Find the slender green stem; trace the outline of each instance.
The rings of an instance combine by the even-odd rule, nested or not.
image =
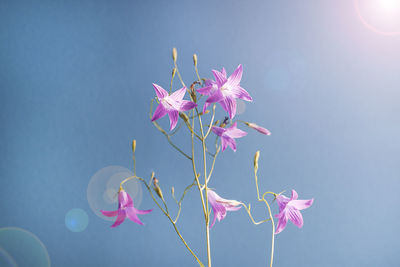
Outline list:
[[[254,219],[252,215],[250,209],[251,211],[251,207],[249,203],[248,207],[243,203],[240,204],[246,209],[246,210],[253,223],[256,225],[258,225],[271,220],[270,218],[257,222]]]
[[[162,133],[164,134],[164,135],[167,139],[171,146],[174,148],[184,156],[190,160],[191,160],[191,157],[184,152],[172,142],[171,137],[170,135],[166,133],[166,132],[157,122],[153,121],[153,125]],[[153,103],[153,99],[151,100],[149,116],[151,118],[152,109]]]
[[[210,132],[212,128],[213,123],[215,116],[215,112],[216,106],[214,103],[213,107],[213,111],[211,120],[209,126],[209,128],[205,136],[204,135],[204,139],[206,139]]]
[[[210,242],[209,223],[209,219],[210,215],[209,211],[208,194],[208,189],[207,185],[208,181],[207,170],[206,161],[207,163],[206,154],[206,138],[204,134],[203,124],[202,123],[201,116],[198,116],[198,117],[202,139],[203,157],[204,178],[205,197],[206,199],[206,231],[207,251],[208,263],[208,267],[211,267],[211,253]],[[198,111],[196,107],[196,111],[198,114]]]
[[[265,192],[262,197],[260,199],[258,181],[257,172],[257,168],[254,168],[255,181],[257,190],[257,195],[258,201],[263,201],[266,205],[268,209],[269,215],[269,219],[271,220],[272,228],[272,233],[271,248],[271,252],[270,267],[272,267],[273,261],[274,251],[274,247],[275,229],[275,225],[272,214],[270,206],[265,198],[266,195],[269,194],[274,194],[272,195],[276,196],[276,194],[272,192]]]
[[[190,248],[181,234],[176,224],[169,214],[167,206],[164,200],[165,199],[162,199],[165,209],[162,208],[162,207],[156,199],[151,189],[151,187],[149,184],[148,185],[144,179],[135,175],[136,176],[132,176],[125,179],[121,182],[120,186],[129,180],[133,179],[137,179],[141,181],[146,187],[150,194],[153,200],[160,209],[168,219],[169,219],[173,226],[176,232],[180,238],[182,242],[188,250],[196,260],[201,267],[204,267],[204,265],[196,255]]]

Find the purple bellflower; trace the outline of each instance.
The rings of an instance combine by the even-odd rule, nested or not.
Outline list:
[[[210,189],[209,188],[207,192],[208,198],[208,200],[213,210],[214,214],[213,220],[211,226],[210,224],[210,228],[212,228],[216,221],[217,218],[219,222],[220,221],[226,217],[227,211],[235,211],[240,209],[241,207],[239,206],[241,203],[235,200],[229,200],[221,198],[219,195]]]
[[[100,212],[104,215],[108,217],[113,217],[117,216],[117,218],[115,222],[111,227],[115,227],[120,225],[125,219],[127,217],[134,222],[138,224],[143,225],[143,224],[139,219],[137,215],[138,214],[147,214],[151,212],[153,210],[139,210],[134,207],[133,201],[131,197],[121,188],[120,189],[118,193],[118,210],[112,211],[106,211],[100,210]]]
[[[225,69],[223,67],[222,72],[216,70],[212,70],[215,80],[216,81],[210,81],[206,83],[206,87],[196,90],[201,94],[206,95],[210,95],[206,101],[206,105],[204,109],[211,103],[219,102],[224,110],[228,112],[229,116],[232,120],[236,113],[236,100],[237,98],[252,102],[252,98],[247,91],[240,86],[240,82],[242,77],[243,69],[241,63],[228,79]]]
[[[170,130],[174,129],[176,125],[178,120],[179,112],[190,110],[197,106],[197,104],[191,101],[183,100],[183,98],[186,92],[186,86],[180,89],[169,95],[167,91],[160,86],[153,83],[154,88],[157,96],[160,103],[157,107],[151,120],[152,121],[158,120],[158,119],[163,117],[168,114],[170,121]]]
[[[300,228],[303,226],[303,219],[302,215],[299,211],[308,208],[313,204],[314,199],[306,200],[298,200],[298,195],[296,191],[292,189],[292,195],[290,199],[288,197],[281,195],[276,195],[276,199],[279,207],[279,214],[276,214],[275,217],[279,218],[279,219],[275,234],[279,233],[285,229],[288,219],[290,219],[294,224]]]
[[[239,138],[244,136],[248,134],[247,133],[237,128],[237,124],[235,121],[230,128],[225,128],[214,126],[213,126],[211,130],[217,135],[221,137],[222,151],[224,151],[228,145],[232,150],[236,152],[236,143],[235,138]]]

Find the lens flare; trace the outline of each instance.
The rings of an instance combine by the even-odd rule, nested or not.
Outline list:
[[[5,267],[18,267],[17,263],[15,261],[5,250],[0,247],[0,266]]]
[[[391,36],[400,34],[400,0],[354,0],[354,4],[356,12],[360,20],[364,25],[366,27],[376,33],[383,35]]]
[[[116,220],[113,218],[104,216],[99,210],[115,210],[118,205],[118,193],[120,182],[126,178],[134,175],[129,169],[119,166],[108,166],[97,171],[90,180],[87,190],[87,197],[90,208],[96,215],[105,220],[110,221]],[[137,179],[132,179],[123,185],[124,189],[133,199],[135,207],[139,209],[142,199],[142,189],[141,184]]]
[[[50,267],[50,260],[47,249],[38,237],[32,233],[23,229],[14,227],[0,228],[0,266],[33,266]]]
[[[73,232],[81,232],[85,230],[87,228],[88,224],[88,217],[87,213],[83,210],[78,208],[74,208],[70,210],[69,210],[65,216],[65,224],[68,229]]]

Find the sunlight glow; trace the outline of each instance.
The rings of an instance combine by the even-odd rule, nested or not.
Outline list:
[[[386,35],[400,35],[400,0],[354,0],[354,4],[357,14],[364,25],[369,29],[379,34]]]

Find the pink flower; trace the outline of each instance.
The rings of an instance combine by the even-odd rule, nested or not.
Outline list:
[[[186,92],[186,86],[180,89],[169,95],[168,92],[158,85],[153,83],[154,88],[157,96],[160,103],[157,107],[151,120],[152,121],[158,120],[158,119],[163,117],[168,114],[170,121],[170,130],[174,129],[176,125],[178,120],[179,112],[184,111],[190,110],[197,106],[197,104],[191,101],[183,100],[183,98]]]
[[[241,63],[228,79],[225,69],[223,67],[222,72],[216,70],[212,70],[215,80],[206,84],[206,87],[196,90],[201,94],[206,95],[210,95],[206,101],[207,106],[211,103],[219,102],[224,110],[227,111],[231,119],[235,116],[236,112],[236,99],[239,98],[248,101],[252,101],[252,98],[247,91],[240,86],[240,82],[242,77],[243,70]]]
[[[219,195],[210,189],[209,188],[207,192],[208,198],[208,200],[213,210],[214,214],[213,220],[211,226],[210,224],[210,228],[212,228],[216,221],[217,218],[219,222],[220,221],[225,218],[227,211],[235,211],[240,209],[241,207],[239,206],[241,203],[235,200],[229,200],[221,198]]]
[[[212,127],[212,131],[217,135],[221,137],[222,151],[224,151],[228,145],[234,151],[236,151],[236,143],[235,138],[239,138],[244,136],[248,134],[247,133],[237,128],[237,124],[236,122],[229,128],[225,128],[214,126]]]
[[[114,211],[106,211],[100,210],[100,212],[104,215],[108,217],[113,217],[117,216],[117,218],[115,222],[111,227],[115,227],[120,225],[125,219],[127,217],[134,222],[138,224],[143,225],[143,224],[139,219],[136,214],[147,214],[151,212],[153,210],[139,210],[134,207],[133,201],[131,197],[121,188],[120,187],[120,191],[118,193],[118,210]]]
[[[267,129],[260,126],[254,123],[245,122],[246,125],[251,128],[256,130],[261,133],[267,135],[271,135],[271,132]]]
[[[294,224],[300,228],[303,226],[303,219],[302,215],[299,211],[308,208],[313,204],[314,199],[306,200],[298,200],[298,195],[296,191],[292,189],[292,195],[290,199],[285,196],[281,195],[276,195],[276,199],[279,206],[280,213],[275,215],[279,219],[275,234],[280,233],[286,226],[288,219],[290,219]]]

